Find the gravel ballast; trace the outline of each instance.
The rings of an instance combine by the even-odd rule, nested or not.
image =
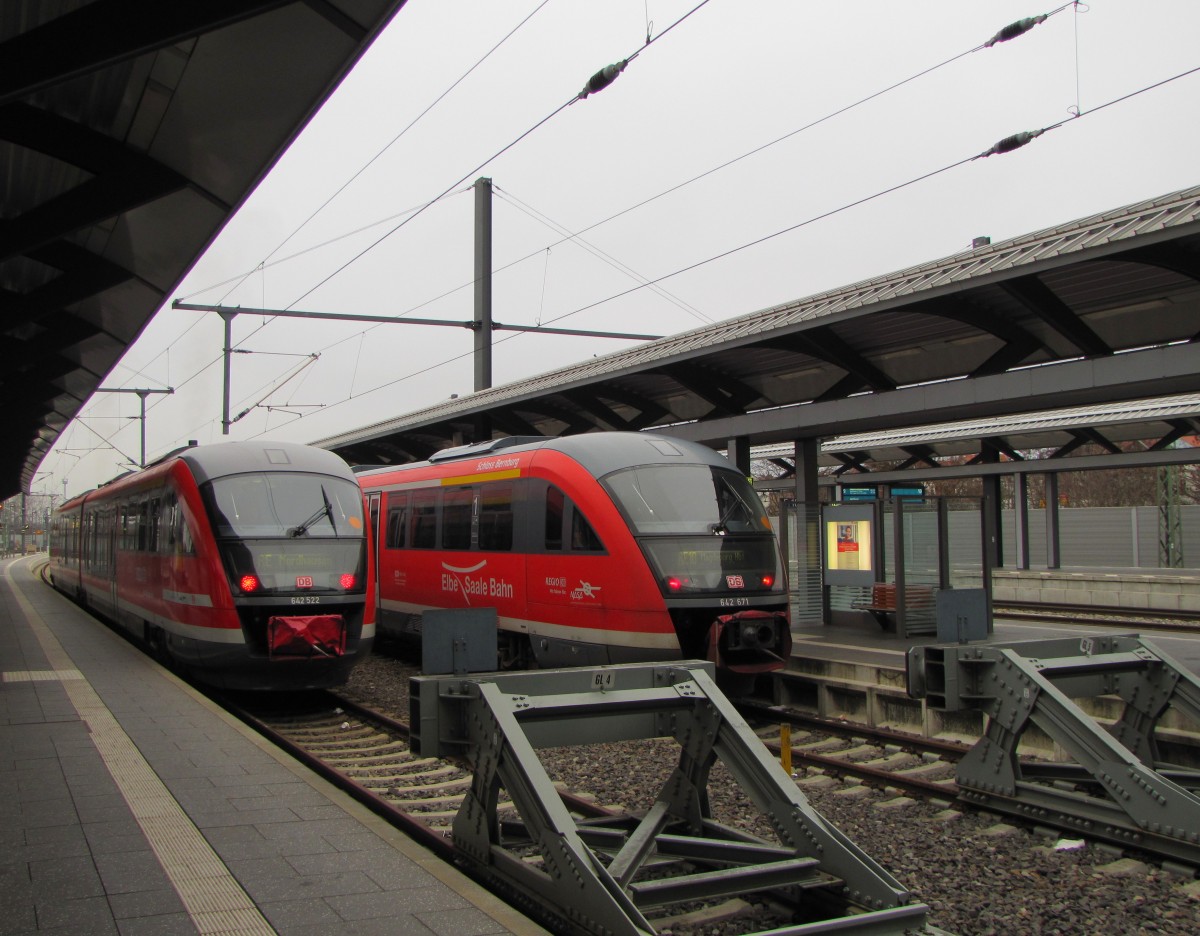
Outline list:
[[[1081,843],[1012,826],[993,815],[960,810],[956,804],[905,799],[894,792],[869,788],[800,770],[795,775],[799,787],[816,810],[930,907],[929,924],[962,936],[1143,936],[1197,936],[1200,932],[1200,881],[1085,841]],[[575,791],[591,793],[604,805],[644,809],[678,759],[678,746],[668,739],[545,750],[540,755],[549,775]],[[408,719],[408,679],[414,667],[377,653],[353,672],[346,692],[354,699]],[[712,772],[709,793],[715,819],[775,840],[762,818],[719,763]],[[735,923],[674,930],[705,936],[733,936],[744,931]]]

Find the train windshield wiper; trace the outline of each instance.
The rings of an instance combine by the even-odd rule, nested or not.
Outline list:
[[[292,537],[299,537],[305,535],[312,526],[323,517],[327,517],[334,530],[335,536],[337,531],[331,505],[323,484],[321,489],[323,504],[315,513],[302,523],[288,531],[288,535]]]
[[[710,524],[710,531],[718,535],[725,535],[729,532],[728,527],[729,522],[740,508],[743,514],[742,522],[745,522],[745,517],[752,514],[751,508],[746,504],[737,491],[726,487],[725,492],[729,495],[730,499],[717,522]]]

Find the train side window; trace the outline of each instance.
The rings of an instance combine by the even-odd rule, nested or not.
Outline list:
[[[546,489],[545,514],[545,534],[544,541],[545,549],[549,551],[561,550],[563,543],[563,523],[565,507],[565,494],[559,489],[551,485]]]
[[[412,499],[412,509],[408,519],[408,531],[407,543],[411,548],[432,549],[436,544],[436,512],[437,492],[433,490],[414,492]]]
[[[180,503],[177,515],[177,553],[184,555],[195,555],[195,542],[191,528],[188,523],[184,507]]]
[[[145,500],[136,505],[135,509],[138,515],[138,520],[137,543],[136,547],[138,551],[148,551],[150,543],[150,516],[149,503]]]
[[[131,551],[137,549],[139,522],[138,504],[126,502],[119,507],[120,515],[119,545],[122,550]]]
[[[577,506],[572,505],[571,518],[571,551],[578,551],[599,552],[604,550],[603,544],[591,525]]]
[[[146,547],[149,552],[158,553],[160,546],[160,534],[162,514],[162,501],[158,496],[147,501],[147,540]]]
[[[160,554],[169,555],[174,551],[177,523],[178,506],[173,493],[168,491],[162,496],[158,529],[157,550]]]
[[[443,498],[442,513],[442,549],[470,550],[471,540],[472,507],[474,498],[474,491],[470,488],[460,488],[446,491]]]
[[[511,551],[513,544],[514,516],[513,510],[514,498],[513,486],[510,482],[488,483],[481,487],[478,541],[480,550],[497,551]]]
[[[387,548],[402,548],[405,544],[405,534],[406,530],[405,521],[407,509],[407,496],[402,495],[398,496],[390,495],[387,502],[387,524],[385,532],[385,544]]]

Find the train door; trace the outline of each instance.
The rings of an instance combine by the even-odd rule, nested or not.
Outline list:
[[[384,532],[380,525],[381,511],[381,493],[373,492],[368,495],[368,516],[371,533],[371,542],[370,547],[372,551],[370,558],[374,573],[375,593],[372,597],[376,611],[376,618],[378,622],[380,604],[379,600],[380,564],[380,556],[384,540]]]

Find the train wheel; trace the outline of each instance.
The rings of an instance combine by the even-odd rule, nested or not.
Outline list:
[[[503,670],[520,670],[535,668],[535,659],[528,635],[502,631],[497,634],[498,646],[498,669]]]
[[[173,662],[167,644],[165,632],[160,628],[144,622],[143,627],[144,641],[154,659],[166,668],[171,668]]]

